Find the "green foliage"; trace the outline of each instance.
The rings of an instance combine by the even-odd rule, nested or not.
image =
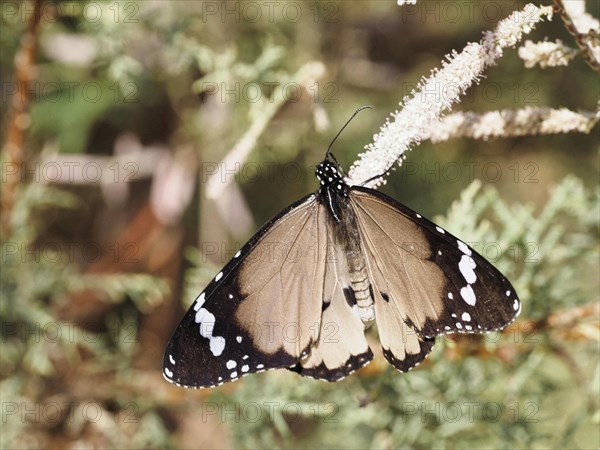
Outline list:
[[[45,442],[38,428],[40,423],[51,424],[64,422],[73,427],[75,422],[68,417],[81,419],[89,410],[77,411],[77,404],[94,404],[94,412],[107,417],[113,414],[100,408],[113,401],[124,406],[128,401],[142,404],[137,397],[115,390],[104,396],[70,396],[66,387],[68,373],[77,366],[91,377],[125,377],[131,372],[137,333],[137,323],[142,313],[155,306],[168,294],[168,286],[164,281],[145,274],[94,275],[81,273],[74,261],[57,245],[41,245],[39,240],[48,224],[47,217],[57,208],[75,208],[80,202],[74,195],[58,189],[34,183],[20,186],[10,224],[12,232],[2,240],[2,274],[0,282],[0,315],[2,322],[2,350],[0,360],[2,381],[0,385],[3,404],[3,422],[10,431],[2,436],[3,447],[43,447]],[[105,301],[121,305],[121,312],[107,315],[101,331],[86,330],[80,324],[60,318],[59,310],[71,295],[85,290],[95,291]],[[142,444],[150,435],[146,429],[157,420],[155,413],[136,409],[136,422],[140,428],[132,436],[122,435],[113,441],[114,446]],[[57,396],[44,385],[62,386],[66,393]],[[155,435],[161,431],[161,427],[152,426]]]

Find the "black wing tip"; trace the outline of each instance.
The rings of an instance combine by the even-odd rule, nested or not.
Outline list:
[[[181,378],[175,379],[171,378],[173,374],[169,375],[167,367],[163,371],[163,378],[170,383],[182,388],[191,389],[207,389],[219,387],[227,383],[234,382],[239,380],[249,375],[254,374],[261,373],[266,371],[271,370],[281,369],[281,367],[277,367],[273,368],[265,368],[244,373],[239,374],[238,376],[225,378],[219,376],[216,382],[209,382],[205,384],[194,384],[190,382],[191,384],[187,381],[181,381]]]
[[[505,321],[488,324],[480,324],[470,323],[466,321],[462,320],[458,317],[454,317],[450,322],[434,322],[429,319],[421,329],[430,331],[427,333],[421,331],[419,335],[426,339],[433,339],[439,336],[443,336],[453,334],[484,334],[503,330],[513,324],[519,316],[522,310],[522,303],[518,298],[514,298],[513,309],[514,313]]]
[[[297,373],[302,376],[329,382],[337,382],[342,380],[368,364],[373,360],[373,352],[369,349],[365,353],[350,356],[343,365],[333,369],[329,368],[322,362],[317,366],[309,368],[305,368],[299,363],[289,368],[289,370]]]
[[[399,371],[405,373],[417,366],[427,358],[435,343],[435,339],[426,339],[420,340],[421,346],[421,352],[414,354],[406,354],[403,359],[396,358],[392,351],[382,347],[384,358]]]
[[[191,360],[183,353],[174,351],[168,346],[163,359],[163,377],[170,383],[182,388],[196,389],[215,388],[227,383],[237,381],[248,375],[272,370],[289,368],[298,364],[298,357],[290,354],[281,348],[275,353],[269,355],[263,354],[252,363],[248,363],[243,357],[240,369],[229,369],[218,372],[206,370],[201,370],[197,360]],[[240,362],[239,355],[231,355],[231,359]],[[308,348],[300,354],[301,356],[308,353]],[[218,359],[224,364],[224,358]],[[206,367],[211,367],[209,360]]]
[[[337,382],[342,380],[368,364],[372,361],[373,355],[370,349],[361,355],[350,357],[345,365],[336,369],[329,369],[322,363],[318,366],[314,368],[306,369],[301,366],[301,362],[287,368],[289,370],[295,372],[301,376],[327,382]],[[246,376],[251,374],[280,369],[285,369],[282,367],[266,368],[252,372],[244,373],[239,376],[233,378],[223,379],[211,384],[188,384],[177,379],[172,378],[173,374],[166,366],[163,370],[163,376],[166,381],[179,387],[190,389],[207,389],[219,387],[227,383],[237,381]]]

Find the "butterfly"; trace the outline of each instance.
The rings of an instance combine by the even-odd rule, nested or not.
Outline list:
[[[346,184],[340,167],[330,150],[338,136],[358,112],[359,108],[332,141],[322,162],[315,168],[320,189],[290,205],[266,223],[233,257],[197,297],[170,339],[163,359],[163,375],[168,381],[180,386],[197,388],[218,386],[250,374],[283,367],[304,376],[337,382],[370,362],[374,355],[365,336],[365,329],[375,322],[384,357],[399,371],[405,372],[422,362],[432,349],[436,336],[451,333],[482,333],[501,329],[514,321],[522,306],[511,283],[493,266],[464,242],[392,198],[373,189]]]

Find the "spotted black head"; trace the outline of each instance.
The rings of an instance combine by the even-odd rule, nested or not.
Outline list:
[[[344,181],[337,164],[327,159],[326,159],[316,167],[315,174],[320,183],[320,190],[331,190],[339,193],[345,196],[347,193],[348,186]]]

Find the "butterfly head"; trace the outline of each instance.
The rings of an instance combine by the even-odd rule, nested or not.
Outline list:
[[[348,187],[344,181],[341,173],[336,164],[328,159],[327,159],[317,166],[315,174],[320,183],[320,189],[329,189],[344,195],[346,195]]]

